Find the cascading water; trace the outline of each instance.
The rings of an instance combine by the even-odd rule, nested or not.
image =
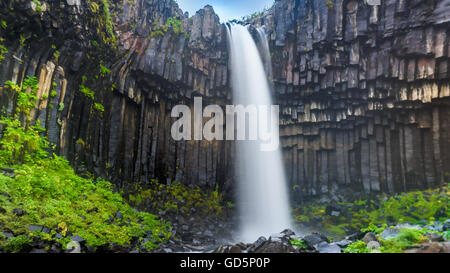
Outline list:
[[[266,33],[264,27],[260,27],[262,28],[257,28],[258,36],[262,46],[262,54],[263,62],[267,77],[271,80],[273,79],[272,65],[271,60],[269,45]]]
[[[241,223],[239,239],[248,242],[254,241],[260,236],[267,236],[291,227],[289,208],[289,203],[282,161],[281,151],[277,149],[273,151],[260,151],[262,140],[247,140],[236,142],[237,177],[239,186],[239,207]],[[231,77],[233,93],[233,104],[238,105],[253,105],[257,106],[264,105],[270,107],[272,101],[269,86],[263,64],[256,45],[247,28],[240,25],[232,25],[228,33],[231,56]],[[274,137],[279,138],[278,129],[272,131]],[[268,46],[264,50],[269,51]],[[260,116],[257,118],[269,118]]]

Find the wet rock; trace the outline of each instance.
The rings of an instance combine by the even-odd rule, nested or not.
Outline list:
[[[295,248],[294,248],[289,244],[285,243],[281,241],[275,241],[267,240],[257,251],[256,249],[255,253],[293,253],[295,252]]]
[[[315,233],[313,233],[313,234],[305,236],[303,239],[307,245],[311,248],[315,249],[316,246],[322,242],[326,242],[327,243],[329,242],[327,237],[321,234]]]
[[[320,253],[341,253],[341,248],[335,243],[328,243],[324,241],[323,241],[316,245],[315,249]]]
[[[444,222],[443,227],[443,231],[447,231],[450,230],[450,219],[448,219]]]
[[[444,241],[444,239],[442,235],[434,232],[431,232],[426,235],[426,237],[432,242],[440,242]]]
[[[284,230],[280,233],[284,236],[289,238],[295,235],[295,232],[290,229],[286,229]]]
[[[16,208],[12,210],[13,214],[15,214],[15,215],[20,217],[21,216],[27,215],[27,212],[24,210],[20,208]]]
[[[48,252],[44,249],[33,249],[28,253],[46,253]]]
[[[81,253],[81,247],[79,242],[75,241],[71,241],[67,244],[65,253]]]
[[[396,228],[392,228],[388,227],[390,228],[386,228],[380,235],[381,238],[385,240],[396,236],[400,233],[400,230]]]
[[[215,235],[209,230],[205,230],[203,233],[204,236],[212,237]]]
[[[326,213],[329,215],[337,217],[341,215],[341,207],[336,204],[331,204],[333,205],[328,205],[326,208]]]
[[[15,177],[15,169],[11,168],[4,167],[0,167],[0,171],[3,175],[13,178]]]
[[[367,232],[369,233],[366,233],[362,239],[362,241],[366,243],[367,244],[372,241],[377,241],[378,243],[378,240],[375,234],[376,233],[371,232]]]
[[[80,236],[78,235],[74,235],[70,237],[72,238],[71,239],[76,242],[81,243],[85,242],[86,240]]]
[[[98,209],[99,208],[95,207],[86,211],[88,212],[86,213],[98,213]]]
[[[28,230],[32,232],[41,232],[43,228],[43,226],[37,225],[29,225]]]
[[[236,245],[234,246],[232,246],[229,251],[229,253],[235,253],[233,254],[242,253],[242,251],[240,247]]]
[[[6,239],[10,238],[15,237],[14,233],[10,230],[6,230],[2,231],[2,232]]]
[[[405,251],[405,253],[450,253],[450,242],[445,242],[441,243],[435,242],[431,242],[433,243],[425,243],[421,245],[417,248],[410,249]]]
[[[122,219],[123,218],[123,214],[119,211],[117,213],[116,211],[115,218],[118,219]]]
[[[369,241],[371,242],[367,243],[367,248],[371,250],[379,250],[381,246],[379,242],[377,241]]]
[[[342,248],[344,248],[348,246],[348,245],[352,243],[352,241],[346,239],[339,241],[335,242],[336,244],[337,245]]]
[[[3,196],[7,198],[8,199],[10,199],[10,195],[7,193],[1,193],[0,196]]]
[[[234,247],[234,251],[236,251],[235,246],[231,245],[223,245],[219,247],[212,252],[215,253],[231,253],[231,252]],[[241,253],[241,252],[237,252],[240,253]],[[240,249],[238,250],[240,251]]]
[[[267,240],[264,236],[259,237],[254,243],[253,243],[249,249],[249,252],[254,252],[261,248]]]

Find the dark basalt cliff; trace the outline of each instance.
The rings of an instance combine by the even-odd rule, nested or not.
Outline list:
[[[390,193],[437,186],[449,179],[450,165],[450,111],[449,102],[450,90],[448,69],[450,53],[449,41],[450,1],[409,1],[385,0],[378,6],[372,6],[363,1],[277,1],[271,10],[252,22],[256,25],[265,25],[271,39],[275,91],[278,103],[282,106],[282,126],[281,131],[285,162],[289,179],[295,190],[294,197],[308,196],[333,192],[339,189],[367,193],[385,192]]]
[[[0,42],[7,50],[0,65],[0,83],[10,80],[19,84],[29,75],[39,78],[39,101],[31,115],[46,128],[46,134],[58,153],[67,157],[81,171],[86,170],[111,180],[121,189],[132,183],[157,178],[163,181],[171,180],[229,191],[233,183],[233,143],[224,141],[173,141],[170,135],[172,106],[180,103],[191,104],[194,96],[204,96],[204,104],[226,105],[230,98],[226,25],[220,23],[212,8],[207,6],[189,18],[171,0],[75,0],[45,1],[5,0],[0,3],[0,19],[6,23],[0,29]],[[382,1],[381,6],[371,6],[362,1],[325,0],[315,1],[276,1],[273,8],[250,21],[255,26],[264,25],[269,34],[274,76],[275,99],[282,107],[282,142],[286,168],[293,197],[299,198],[343,191],[367,193],[394,192],[436,186],[444,182],[450,170],[450,119],[449,44],[450,0],[423,1]],[[0,87],[0,105],[6,115],[14,114],[15,94],[6,87]],[[87,96],[80,86],[93,90],[94,96]]]

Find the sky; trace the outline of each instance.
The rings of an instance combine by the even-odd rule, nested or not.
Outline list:
[[[179,6],[184,12],[188,11],[190,16],[193,16],[198,10],[202,8],[208,4],[212,6],[214,10],[219,16],[222,22],[226,22],[233,19],[240,19],[244,16],[251,15],[252,13],[262,11],[266,7],[271,7],[274,1],[275,0],[176,0]]]

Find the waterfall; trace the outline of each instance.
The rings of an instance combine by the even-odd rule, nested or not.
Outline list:
[[[262,46],[262,54],[263,62],[266,73],[267,76],[270,81],[272,81],[273,77],[272,67],[270,49],[269,50],[269,45],[266,33],[263,26],[262,28],[257,28],[258,36]]]
[[[288,196],[280,148],[270,152],[260,150],[261,140],[236,141],[236,174],[238,182],[238,203],[241,223],[239,239],[249,243],[261,236],[269,236],[291,227]],[[233,104],[238,105],[272,105],[270,89],[262,61],[255,43],[246,27],[239,25],[232,25],[228,34],[231,57],[231,76],[233,95]],[[278,128],[272,132],[274,137],[279,138]],[[265,54],[270,57],[267,45]],[[268,118],[259,116],[258,118]]]

